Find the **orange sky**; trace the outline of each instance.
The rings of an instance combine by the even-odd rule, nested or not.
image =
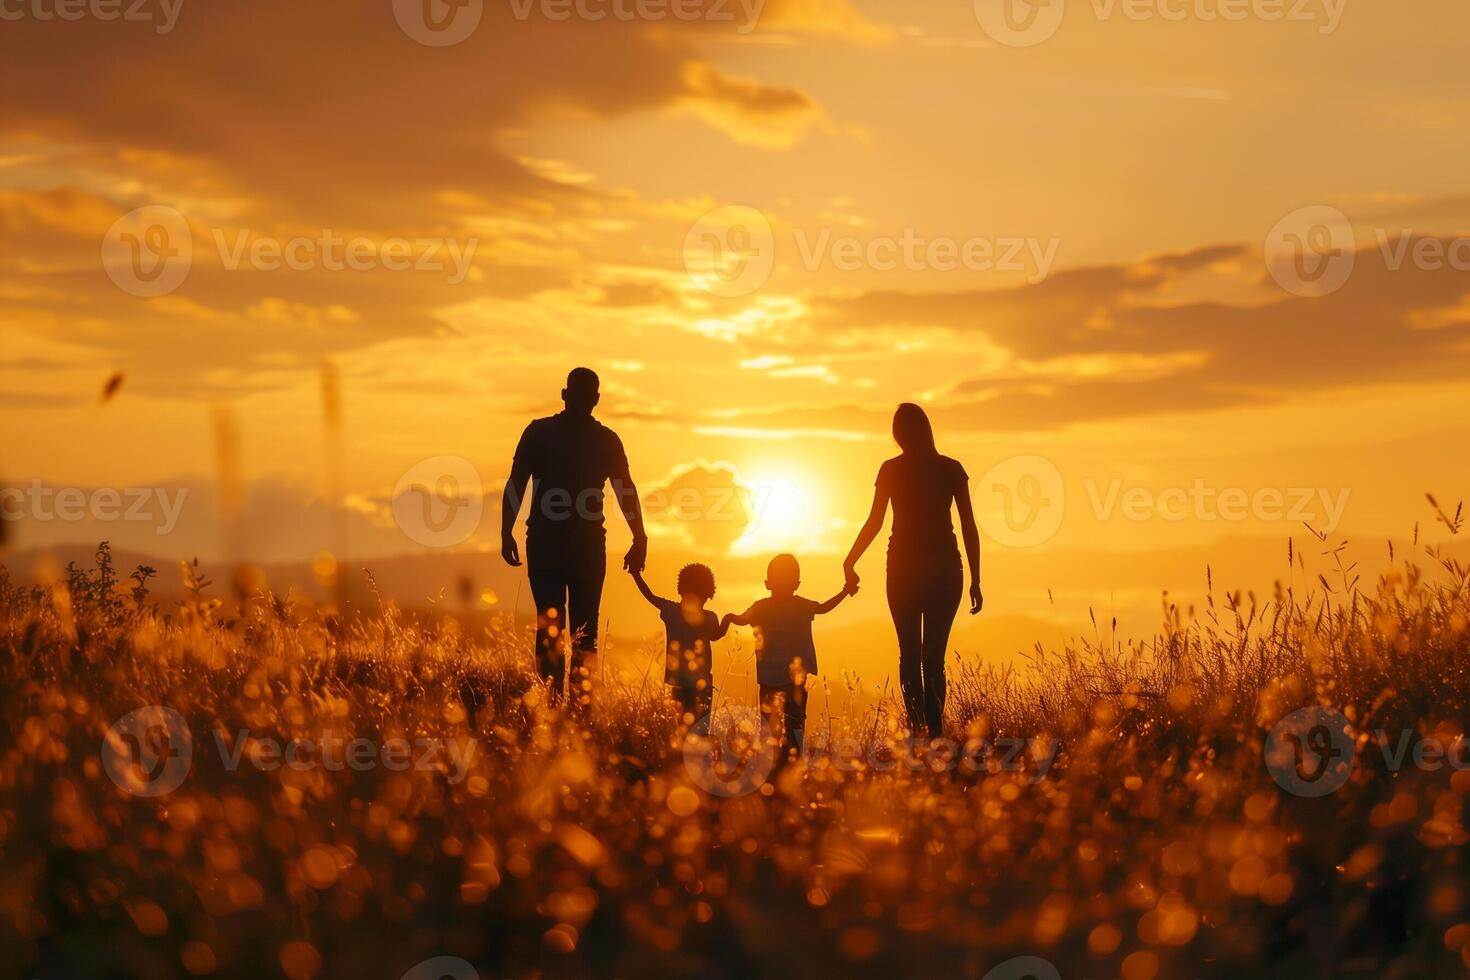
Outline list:
[[[421,45],[384,2],[291,3],[142,5],[149,21],[42,18],[51,5],[26,0],[0,29],[0,471],[13,486],[194,487],[194,511],[166,536],[149,527],[22,521],[13,546],[108,536],[169,558],[226,551],[208,494],[216,472],[211,410],[224,405],[238,427],[252,558],[308,558],[326,544],[328,449],[323,434],[319,365],[329,357],[342,376],[350,546],[362,559],[420,548],[393,523],[393,489],[420,459],[448,454],[470,459],[493,497],[525,420],[552,411],[567,368],[585,363],[603,374],[605,419],[622,434],[642,488],[753,486],[767,506],[754,528],[666,518],[654,526],[657,568],[700,554],[733,569],[731,602],[755,593],[759,558],[780,547],[799,551],[822,593],[863,516],[895,403],[919,399],[971,476],[990,568],[1031,571],[987,578],[988,616],[1035,616],[1076,626],[1089,603],[1152,612],[1160,589],[1198,588],[1160,555],[1183,548],[1196,569],[1248,538],[1273,555],[1304,515],[1342,535],[1378,542],[1427,518],[1423,491],[1453,500],[1466,483],[1470,292],[1470,204],[1463,49],[1470,9],[1436,5],[1432,18],[1360,0],[1247,4],[1246,20],[1221,20],[1217,0],[1136,4],[1066,0],[1054,36],[1024,48],[988,35],[996,2],[768,0],[754,24],[719,19],[727,3],[690,19],[552,17],[556,4],[487,2],[458,44]],[[1262,248],[1328,230],[1353,267],[1337,289],[1284,290]],[[162,213],[192,248],[186,278],[158,296],[129,278],[130,234],[146,245]],[[1071,582],[1081,557],[1101,578],[1132,562],[1151,571],[1120,588]],[[883,617],[880,588],[843,611],[853,624]],[[1343,213],[1348,239],[1297,210],[1324,205]],[[114,370],[128,379],[107,405],[96,394]],[[494,542],[490,512],[464,549]],[[355,238],[363,268],[337,268]],[[1396,250],[1401,234],[1445,249]],[[1066,595],[1046,597],[1047,568]]]

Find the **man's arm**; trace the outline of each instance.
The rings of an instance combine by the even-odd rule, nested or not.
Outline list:
[[[531,477],[530,467],[518,450],[504,489],[501,509],[502,517],[501,537],[502,541],[502,557],[510,566],[519,566],[521,562],[514,534],[514,526]]]
[[[628,462],[619,440],[616,447],[617,461],[610,481],[615,498],[632,534],[633,541],[624,561],[624,569],[631,572],[641,571],[646,564],[647,538],[637,489],[632,479]]]

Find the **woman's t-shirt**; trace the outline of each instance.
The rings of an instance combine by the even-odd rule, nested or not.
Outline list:
[[[877,477],[877,487],[886,493],[892,502],[893,520],[889,546],[890,557],[902,559],[930,557],[959,552],[951,517],[951,507],[956,495],[967,493],[968,475],[956,459],[937,454],[904,453],[883,463]]]
[[[697,688],[702,680],[707,686],[712,678],[712,644],[719,628],[719,620],[712,611],[694,608],[692,622],[679,601],[662,600],[658,610],[666,631],[666,666],[665,683],[676,687]]]

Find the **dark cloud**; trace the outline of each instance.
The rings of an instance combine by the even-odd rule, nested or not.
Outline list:
[[[1414,197],[1378,202],[1365,206],[1352,206],[1345,209],[1351,218],[1360,221],[1421,223],[1439,227],[1449,224],[1458,224],[1461,228],[1470,225],[1470,195],[1452,195],[1440,197]]]
[[[508,4],[486,3],[483,21],[473,35],[454,46],[433,48],[415,43],[395,22],[392,4],[335,0],[306,4],[280,0],[257,0],[247,14],[228,4],[187,4],[171,34],[157,34],[153,23],[105,22],[91,16],[65,23],[24,18],[7,22],[0,38],[0,85],[9,94],[0,136],[39,135],[55,142],[126,150],[128,166],[202,189],[242,194],[264,207],[289,203],[295,216],[314,223],[391,222],[410,204],[419,216],[455,217],[441,194],[482,195],[501,201],[520,195],[583,194],[539,176],[495,145],[500,133],[550,114],[610,117],[702,98],[757,118],[810,108],[806,97],[793,90],[730,78],[699,60],[696,44],[701,25],[671,30],[667,25],[515,18]]]
[[[1470,282],[1454,267],[1420,268],[1410,261],[1396,268],[1375,244],[1358,250],[1353,274],[1338,292],[1315,298],[1294,297],[1263,281],[1244,283],[1248,293],[1237,305],[1220,301],[1167,304],[1168,290],[1189,275],[1222,266],[1234,277],[1260,259],[1242,245],[1218,245],[1126,264],[1063,271],[1039,284],[1004,290],[929,294],[890,291],[813,299],[815,329],[875,331],[927,328],[989,340],[1032,368],[1025,372],[1012,365],[941,387],[933,412],[948,425],[979,430],[1051,429],[1073,423],[1172,412],[1204,411],[1279,401],[1303,392],[1368,383],[1452,380],[1470,375]],[[784,428],[871,429],[881,413],[845,404],[760,410],[739,415],[739,423]],[[1081,355],[1124,364],[1158,364],[1143,376],[1125,369],[1084,374],[1047,363]]]
[[[568,242],[548,261],[548,224],[597,218],[627,203],[557,179],[505,148],[507,134],[550,119],[613,118],[643,111],[693,110],[733,133],[742,117],[756,129],[814,109],[798,90],[728,76],[700,59],[701,39],[730,25],[515,18],[508,4],[487,1],[481,26],[462,44],[431,49],[399,29],[389,2],[259,0],[246,12],[227,4],[184,4],[172,33],[160,34],[154,21],[7,19],[0,34],[0,86],[7,92],[0,131],[7,162],[0,204],[0,312],[22,329],[113,353],[141,392],[195,397],[278,383],[280,378],[220,385],[219,372],[249,373],[257,355],[289,352],[307,362],[395,338],[427,338],[449,333],[441,311],[486,300],[515,302],[576,286],[579,270]],[[468,280],[451,284],[443,271],[369,271],[225,269],[215,233],[232,242],[240,232],[283,243],[329,230],[345,239],[446,239],[475,248]],[[108,280],[98,260],[99,243],[116,218],[133,208],[163,201],[186,213],[194,239],[194,260],[186,282],[163,300],[127,296]],[[631,305],[638,297],[617,287],[607,294],[610,305]],[[786,0],[784,23],[800,22],[802,3]],[[527,335],[525,323],[487,324],[510,335]]]

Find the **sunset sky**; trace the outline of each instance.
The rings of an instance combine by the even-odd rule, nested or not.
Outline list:
[[[1220,20],[1215,0],[1145,5],[1068,0],[1054,37],[1016,48],[986,33],[989,1],[769,0],[751,25],[732,2],[688,21],[547,16],[559,5],[486,1],[479,24],[459,43],[431,47],[399,25],[414,5],[373,2],[182,3],[171,26],[154,0],[150,20],[42,19],[30,0],[0,27],[0,474],[10,486],[195,487],[191,506],[218,499],[215,418],[234,420],[249,523],[245,558],[306,561],[328,544],[328,510],[348,512],[350,558],[422,551],[393,524],[393,488],[419,460],[449,454],[472,460],[493,503],[524,422],[553,411],[567,369],[585,363],[603,376],[602,418],[622,435],[641,489],[753,487],[766,506],[753,528],[654,522],[654,572],[700,555],[728,576],[728,603],[749,601],[769,553],[790,548],[806,559],[812,594],[827,595],[869,500],[896,403],[917,400],[932,412],[942,450],[965,463],[982,523],[988,617],[1028,617],[1080,628],[1087,605],[1155,611],[1160,589],[1203,589],[1203,566],[1234,554],[1279,556],[1301,522],[1259,513],[1241,520],[1126,516],[1109,491],[1191,489],[1315,493],[1314,525],[1327,525],[1326,499],[1344,502],[1334,536],[1379,542],[1430,522],[1424,492],[1454,502],[1470,477],[1470,247],[1455,236],[1470,231],[1470,79],[1463,66],[1470,7],[1442,4],[1257,2],[1282,19]],[[1350,224],[1351,272],[1337,289],[1289,291],[1267,269],[1265,243],[1324,230],[1290,216],[1312,205],[1338,209]],[[135,296],[112,248],[157,222],[115,224],[133,209],[158,205],[183,215],[193,247],[186,279],[162,296]],[[162,536],[151,527],[19,522],[11,548],[106,537],[168,559],[228,552],[211,505]],[[249,247],[324,238],[445,242],[423,269],[338,269],[303,245],[298,268],[263,268]],[[347,497],[330,502],[321,382],[324,359],[340,371]],[[734,285],[709,279],[708,241],[739,248],[750,235],[774,266]],[[862,566],[870,588],[846,611],[848,628],[883,617],[880,543]],[[1056,519],[1045,534],[1007,530],[1005,509],[1041,490]],[[490,509],[466,549],[498,546]],[[1017,262],[954,261],[967,245]],[[617,575],[611,608],[631,609],[631,588]],[[98,396],[114,371],[126,379],[111,401]]]

